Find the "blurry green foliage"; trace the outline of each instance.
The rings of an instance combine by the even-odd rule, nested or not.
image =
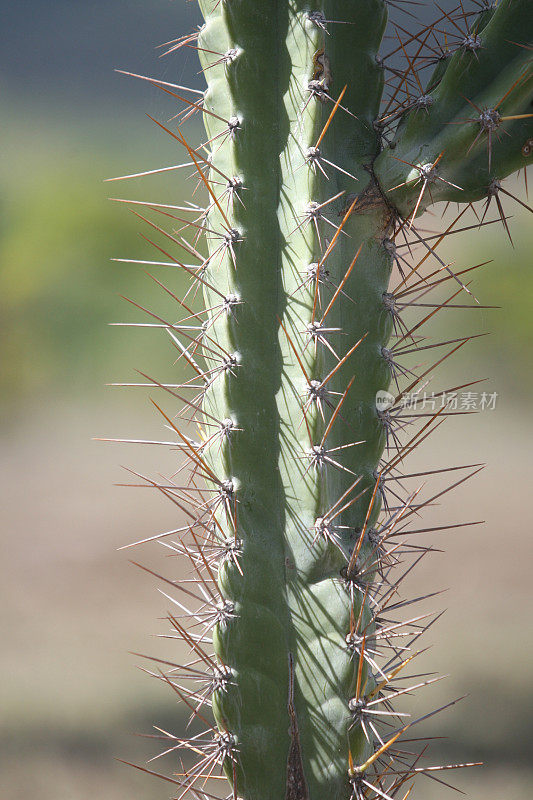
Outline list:
[[[105,184],[102,179],[124,169],[144,168],[147,159],[154,163],[154,153],[147,155],[154,141],[127,153],[119,152],[120,138],[117,131],[110,131],[107,149],[85,148],[88,132],[81,123],[69,120],[59,135],[54,121],[41,127],[37,149],[29,148],[26,127],[11,125],[6,165],[0,176],[0,363],[0,392],[5,403],[12,403],[39,395],[93,391],[107,381],[132,379],[134,368],[150,370],[155,377],[170,371],[175,354],[170,346],[155,346],[153,337],[166,334],[121,328],[109,329],[109,321],[156,321],[118,297],[123,294],[173,322],[180,318],[180,309],[144,272],[151,271],[179,296],[184,292],[184,278],[178,270],[113,263],[112,257],[166,260],[139,236],[141,231],[163,244],[163,238],[130,212],[129,207],[108,202],[108,196],[124,196],[160,200],[162,195],[153,179],[143,185],[139,181]],[[170,175],[165,186],[169,202],[179,203],[187,192],[182,178]],[[162,152],[168,164],[177,154]],[[153,130],[155,143],[160,146],[161,136]],[[172,228],[166,218],[163,227]]]
[[[11,199],[4,216],[0,252],[3,267],[0,279],[2,326],[2,380],[9,391],[15,394],[47,390],[60,383],[69,387],[96,379],[113,352],[112,334],[103,326],[117,311],[116,292],[125,288],[120,272],[109,264],[110,254],[129,251],[135,239],[136,224],[128,215],[118,214],[107,205],[85,164],[76,174],[45,169],[32,180],[31,190]],[[129,282],[131,289],[138,282],[135,278]]]

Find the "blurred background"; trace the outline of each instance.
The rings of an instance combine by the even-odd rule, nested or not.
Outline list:
[[[72,800],[169,797],[171,788],[114,761],[115,757],[142,763],[155,751],[138,733],[149,733],[153,724],[179,733],[186,719],[168,691],[136,668],[142,661],[127,652],[176,653],[156,640],[167,608],[151,577],[128,565],[129,552],[116,552],[120,546],[181,524],[174,511],[149,493],[113,487],[124,479],[121,463],[148,473],[164,469],[166,454],[92,441],[92,437],[152,438],[161,428],[142,389],[105,388],[107,383],[136,381],[135,368],[179,382],[172,351],[159,333],[108,327],[108,322],[139,320],[141,314],[118,296],[125,295],[162,313],[171,306],[141,268],[110,261],[112,257],[153,258],[139,234],[142,222],[122,206],[106,201],[110,195],[179,203],[190,190],[180,172],[119,184],[104,183],[104,178],[179,163],[182,155],[145,115],[167,120],[174,113],[168,99],[146,84],[114,73],[117,68],[198,86],[198,66],[193,49],[162,60],[154,46],[178,36],[200,22],[195,4],[168,0],[87,0],[82,4],[59,0],[1,2],[0,73],[2,158],[0,162],[0,345],[2,510],[1,563],[0,738],[1,796],[7,800],[24,800],[38,791],[40,800]],[[489,331],[446,364],[439,386],[453,386],[489,376],[482,390],[498,394],[495,409],[449,421],[414,457],[412,468],[487,461],[489,467],[424,517],[430,523],[485,519],[485,525],[442,534],[435,546],[444,549],[423,563],[407,588],[414,594],[444,588],[447,612],[427,636],[423,667],[451,675],[419,700],[424,710],[466,693],[469,697],[431,721],[428,731],[443,738],[434,744],[434,762],[486,761],[486,767],[457,774],[455,783],[475,800],[525,797],[532,780],[533,694],[530,566],[533,556],[529,519],[532,365],[533,229],[524,209],[507,197],[513,248],[499,224],[450,238],[442,252],[459,267],[493,260],[475,273],[474,289],[481,303],[502,309],[447,312],[432,330],[458,336]],[[422,777],[413,797],[441,799],[449,792]],[[170,570],[155,546],[142,554],[145,562]],[[510,190],[525,199],[523,176],[508,183]]]

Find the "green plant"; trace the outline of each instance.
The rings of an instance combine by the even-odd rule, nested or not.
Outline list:
[[[168,615],[174,632],[191,649],[189,661],[160,674],[208,728],[187,740],[164,732],[170,750],[182,748],[199,757],[168,779],[191,797],[212,797],[215,769],[221,764],[235,796],[250,800],[313,800],[407,796],[414,775],[434,773],[399,744],[417,722],[392,709],[391,700],[434,679],[404,679],[404,669],[418,651],[411,649],[434,618],[412,610],[397,594],[406,572],[396,565],[414,555],[415,564],[429,548],[412,544],[420,510],[466,477],[422,501],[417,490],[404,491],[403,459],[440,424],[458,387],[434,392],[432,413],[410,414],[405,399],[424,390],[434,369],[470,337],[427,343],[424,326],[440,309],[477,301],[463,278],[470,268],[453,273],[436,248],[464,215],[464,208],[442,234],[427,233],[415,220],[432,202],[485,200],[482,225],[492,200],[507,227],[501,203],[502,179],[531,161],[532,80],[530,46],[532,20],[528,0],[509,0],[441,13],[438,22],[408,35],[396,26],[394,52],[404,53],[408,67],[386,74],[387,58],[377,57],[388,17],[384,0],[301,2],[297,0],[199,0],[205,24],[198,33],[170,42],[168,50],[197,47],[208,86],[201,97],[169,82],[149,80],[185,105],[181,118],[202,109],[208,141],[195,148],[185,140],[180,123],[158,124],[179,143],[206,199],[206,206],[145,205],[171,222],[171,232],[151,221],[163,243],[155,245],[165,258],[151,263],[189,274],[192,284],[184,299],[175,295],[182,317],[176,324],[156,316],[192,374],[179,388],[144,376],[179,402],[178,416],[200,421],[197,439],[158,403],[157,407],[186,459],[170,480],[144,479],[173,502],[186,518],[173,549],[189,560],[196,584],[170,581],[181,592],[176,613]],[[429,291],[453,286],[446,300],[427,301]],[[431,356],[435,347],[439,355],[418,368],[403,358]],[[422,317],[408,323],[402,313],[422,307]],[[452,31],[441,46],[437,35],[448,21]],[[206,308],[196,305],[201,291]]]

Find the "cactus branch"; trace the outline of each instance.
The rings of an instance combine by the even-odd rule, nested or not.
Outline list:
[[[442,59],[423,92],[424,104],[414,103],[402,115],[392,143],[380,155],[375,164],[375,173],[388,200],[405,216],[420,214],[430,205],[441,200],[467,203],[486,197],[495,183],[531,163],[532,149],[528,144],[533,130],[533,64],[531,52],[533,29],[530,3],[526,0],[502,0],[495,8],[482,12],[472,25],[471,31],[453,55]]]

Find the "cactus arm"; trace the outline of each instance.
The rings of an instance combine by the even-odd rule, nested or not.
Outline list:
[[[393,144],[382,152],[375,164],[375,173],[386,197],[403,216],[409,216],[416,207],[424,180],[422,169],[426,166],[430,171],[427,187],[416,211],[421,214],[429,204],[440,201],[472,202],[486,196],[490,185],[531,162],[531,155],[524,152],[524,145],[533,133],[533,73],[531,51],[533,36],[533,17],[529,0],[502,0],[495,9],[482,12],[478,26],[473,25],[475,49],[460,47],[448,61],[436,86],[427,93],[430,105],[426,108],[415,108],[406,113],[399,124]],[[430,87],[436,83],[434,75],[429,82]]]
[[[236,427],[211,463],[214,474],[234,484],[236,531],[229,513],[218,513],[219,526],[242,543],[238,566],[229,558],[219,568],[219,587],[232,612],[215,628],[214,645],[220,663],[231,670],[231,680],[213,694],[213,708],[221,734],[230,742],[225,771],[246,800],[277,800],[299,785],[314,800],[326,792],[339,799],[349,795],[348,759],[361,764],[371,752],[347,705],[354,692],[358,658],[346,643],[351,617],[359,617],[361,593],[341,577],[364,522],[386,435],[375,408],[375,392],[389,385],[389,369],[381,353],[392,328],[383,302],[392,262],[383,242],[390,213],[381,199],[362,206],[364,213],[344,214],[356,194],[372,197],[370,167],[380,145],[372,123],[378,112],[383,75],[375,60],[387,16],[382,0],[360,0],[341,13],[344,21],[329,37],[310,17],[306,4],[235,0],[223,4],[200,3],[206,20],[199,44],[207,50],[234,54],[226,62],[209,69],[204,118],[209,138],[219,137],[212,146],[212,168],[242,181],[242,190],[224,219],[215,205],[206,219],[211,230],[234,229],[239,232],[233,247],[216,256],[221,240],[212,241],[207,274],[218,292],[240,298],[233,312],[214,321],[209,334],[228,353],[237,353],[238,364],[210,383],[203,406],[218,419],[231,419]],[[341,533],[337,545],[315,536],[315,523],[350,487],[357,475],[366,494],[334,523]],[[308,340],[307,326],[321,315],[360,247],[360,255],[342,290],[350,309],[334,304],[326,325],[343,331],[330,337],[337,359],[324,344]],[[307,280],[309,266],[321,259],[336,230],[320,218],[316,224],[305,216],[311,202],[325,203],[323,216],[344,229],[322,270],[328,275],[320,305],[315,306],[315,280]],[[306,158],[307,149],[315,144],[334,104],[308,88],[312,80],[322,81],[325,94],[348,89],[321,147],[328,178]],[[325,446],[341,448],[334,458],[342,467],[309,463],[310,444],[319,445],[337,400],[356,376]],[[324,392],[328,402],[309,405],[302,363],[309,378],[321,381],[362,337],[366,340],[344,361]],[[325,18],[338,18],[337,3],[324,4]],[[231,136],[221,120],[239,120]],[[373,688],[373,677],[365,672],[366,692]],[[327,62],[321,73],[320,50],[325,50]],[[206,289],[207,307],[217,299]],[[376,502],[372,522],[380,509]]]

